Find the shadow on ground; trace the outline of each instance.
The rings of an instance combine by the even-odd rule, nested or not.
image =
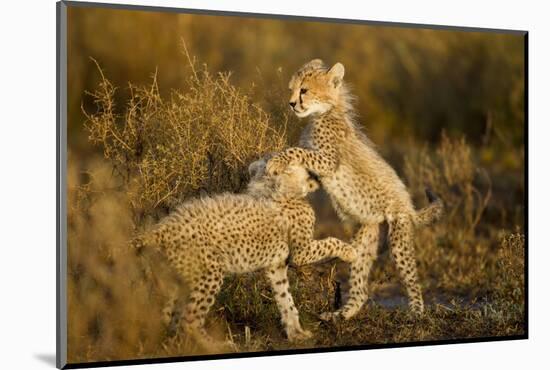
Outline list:
[[[34,357],[44,363],[50,366],[55,367],[56,365],[56,356],[57,355],[49,353],[51,354],[35,354]]]

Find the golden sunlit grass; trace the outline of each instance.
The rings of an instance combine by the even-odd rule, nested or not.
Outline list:
[[[68,179],[68,356],[70,362],[78,362],[196,354],[201,352],[182,333],[170,338],[162,313],[175,291],[186,290],[163,257],[151,252],[137,257],[127,246],[134,233],[160,218],[182,200],[205,193],[241,190],[248,180],[246,167],[263,152],[277,151],[294,142],[294,128],[287,129],[286,114],[267,112],[232,84],[229,73],[214,74],[188,57],[190,67],[186,90],[172,90],[167,97],[161,95],[155,74],[147,86],[128,85],[129,98],[124,105],[115,106],[117,89],[99,69],[101,79],[97,89],[90,92],[97,109],[86,112],[89,140],[103,150],[103,156],[79,157],[77,153],[69,152]],[[405,160],[401,171],[419,208],[426,203],[422,190],[428,184],[443,199],[446,209],[444,219],[433,227],[419,230],[416,240],[419,269],[427,303],[427,313],[418,319],[409,315],[394,267],[384,250],[371,275],[372,299],[356,318],[344,323],[320,323],[317,314],[333,308],[335,265],[331,263],[290,271],[291,289],[305,327],[316,333],[314,339],[299,346],[316,347],[480,337],[524,334],[524,249],[523,224],[507,229],[487,221],[487,210],[494,201],[493,183],[488,171],[481,167],[474,148],[463,139],[443,134],[435,147],[412,142],[402,150]],[[216,337],[230,336],[242,351],[252,351],[294,348],[284,338],[278,312],[261,273],[226,280],[209,318],[210,327]],[[319,218],[318,235],[349,236],[338,222],[326,215],[330,213],[328,203],[315,200]],[[284,106],[286,98],[273,96]]]
[[[115,88],[98,67],[101,74],[101,81],[97,90],[90,92],[98,109],[93,113],[86,113],[90,142],[102,145],[105,158],[109,160],[127,185],[135,183],[135,191],[129,194],[135,216],[149,215],[156,210],[169,210],[184,198],[201,192],[239,191],[246,184],[248,164],[266,152],[282,150],[286,142],[284,121],[276,126],[271,124],[268,114],[230,83],[230,73],[210,74],[205,65],[199,67],[189,56],[190,75],[187,82],[189,87],[185,92],[173,90],[167,100],[160,96],[155,73],[151,85],[145,87],[129,85],[129,99],[123,113],[115,111]]]
[[[187,91],[172,91],[169,99],[164,100],[160,95],[155,76],[148,87],[129,85],[130,98],[122,113],[115,107],[114,98],[117,90],[98,68],[102,78],[97,90],[90,92],[98,109],[86,115],[90,142],[102,146],[104,158],[81,164],[88,171],[78,174],[77,161],[70,155],[69,162],[69,294],[69,358],[73,361],[82,361],[195,353],[198,349],[178,338],[167,338],[162,321],[162,312],[178,286],[177,279],[171,275],[171,268],[153,255],[137,258],[126,245],[135,231],[158,219],[182,200],[204,192],[239,191],[247,184],[247,166],[262,154],[281,150],[286,143],[285,130],[274,128],[265,112],[231,84],[229,74],[210,75],[205,65],[199,68],[189,57],[190,73]]]

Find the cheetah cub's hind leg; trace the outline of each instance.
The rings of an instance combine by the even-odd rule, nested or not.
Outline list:
[[[266,270],[266,274],[270,282],[277,305],[281,315],[281,320],[286,332],[289,341],[292,342],[308,339],[312,336],[311,332],[302,328],[299,321],[299,316],[292,297],[289,291],[289,285],[287,273],[287,266],[283,264],[279,264],[270,267]]]
[[[389,241],[390,251],[398,270],[400,277],[406,288],[409,300],[409,306],[412,312],[416,314],[421,314],[424,310],[423,298],[418,280],[417,268],[414,250],[414,244],[413,240],[414,226],[409,217],[398,217],[390,223]]]
[[[205,329],[205,322],[208,311],[215,302],[215,298],[221,287],[223,280],[223,276],[222,271],[214,268],[206,271],[200,275],[199,279],[194,279],[190,285],[190,294],[184,306],[182,314],[182,326],[185,333],[189,336],[204,349],[210,352],[225,352],[229,350],[234,350],[234,344],[228,341],[224,342],[217,341],[208,334]]]
[[[372,225],[363,225],[356,234],[352,244],[354,245],[357,251],[358,255],[357,259],[351,264],[349,279],[349,292],[346,292],[346,298],[344,306],[334,312],[326,312],[321,314],[320,318],[326,321],[334,319],[342,318],[346,320],[352,317],[359,311],[366,301],[368,297],[368,280],[370,271],[377,255],[380,233],[379,225],[374,224]]]
[[[167,335],[170,337],[174,337],[177,332],[177,328],[179,327],[181,316],[181,308],[182,304],[177,294],[172,294],[169,298],[165,306],[162,311],[163,321],[167,328]]]

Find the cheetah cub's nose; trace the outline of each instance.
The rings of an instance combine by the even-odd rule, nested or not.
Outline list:
[[[292,107],[290,108],[294,108],[296,104],[296,102],[291,102],[293,101],[289,102],[289,105]]]

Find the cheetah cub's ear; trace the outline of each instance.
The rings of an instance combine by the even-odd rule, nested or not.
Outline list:
[[[314,59],[304,64],[300,69],[300,70],[313,69],[317,69],[326,68],[324,62],[320,59],[316,58],[318,59]]]
[[[251,179],[255,178],[259,178],[262,177],[265,173],[265,169],[268,161],[275,156],[275,153],[271,152],[272,153],[267,153],[263,154],[263,156],[257,160],[251,163],[248,168],[248,172]]]
[[[327,72],[327,74],[329,78],[329,84],[333,86],[331,87],[337,88],[341,86],[343,79],[345,70],[343,64],[342,64],[338,62]]]
[[[264,174],[266,165],[266,160],[262,158],[253,162],[249,165],[248,170],[251,179],[252,178],[260,177]]]

